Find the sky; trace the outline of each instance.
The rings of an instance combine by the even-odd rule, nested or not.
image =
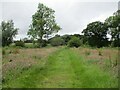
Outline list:
[[[120,0],[110,0],[108,1],[106,0],[106,2],[102,0],[100,1],[101,0],[94,1],[96,0],[80,0],[82,1],[78,0],[23,0],[25,1],[21,0],[22,1],[18,0],[1,0],[0,3],[0,22],[3,20],[13,20],[16,28],[19,28],[18,33],[19,34],[15,36],[17,37],[13,39],[17,40],[22,39],[26,37],[27,37],[27,33],[29,28],[29,26],[32,22],[31,23],[32,17],[32,15],[37,11],[38,3],[42,3],[52,9],[55,10],[55,17],[56,21],[60,26],[62,29],[57,33],[61,35],[68,34],[81,34],[82,30],[86,28],[88,24],[94,21],[99,21],[104,22],[104,20],[110,16],[116,11],[118,10],[118,1]]]

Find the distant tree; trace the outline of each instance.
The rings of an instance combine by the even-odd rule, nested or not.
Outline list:
[[[59,46],[64,45],[65,41],[60,37],[55,37],[50,40],[50,44],[53,46]]]
[[[62,38],[64,39],[65,43],[66,46],[71,38],[71,35],[63,35]]]
[[[56,34],[55,37],[62,37],[60,35]]]
[[[84,32],[84,36],[86,37],[84,37],[87,41],[90,46],[102,47],[103,46],[107,45],[108,38],[107,37],[107,33],[108,29],[106,25],[103,23],[99,21],[95,21],[97,22],[93,22],[87,25],[87,28],[82,31],[83,34]]]
[[[76,47],[76,48],[80,46],[81,46],[82,43],[81,42],[79,38],[74,36],[75,37],[72,37],[70,41],[68,43],[68,47]]]
[[[75,34],[71,36],[73,36],[78,37],[80,40],[81,36],[80,34]]]
[[[29,39],[25,37],[26,38],[24,38],[21,40],[25,42]]]
[[[53,34],[51,33],[56,33],[57,32],[61,29],[60,26],[59,27],[55,21],[55,19],[54,15],[55,11],[50,8],[49,8],[46,6],[40,3],[39,3],[37,12],[32,16],[32,24],[30,26],[30,30],[29,28],[28,34],[33,40],[37,39],[38,41],[39,44],[40,42],[40,48],[42,43],[43,37],[44,37],[48,39],[49,35]]]
[[[18,29],[19,28],[14,28],[14,24],[12,20],[8,20],[10,21],[5,21],[7,22],[3,21],[1,22],[1,26],[0,26],[2,30],[2,46],[6,46],[10,45],[13,41],[13,36],[14,38],[17,33]]]
[[[25,45],[24,41],[20,40],[15,42],[15,46],[24,47]]]
[[[120,46],[120,10],[119,10],[112,15],[114,16],[111,16],[105,20],[106,25],[107,24],[109,31],[109,33],[112,37],[112,39],[111,39],[113,43],[114,46]]]

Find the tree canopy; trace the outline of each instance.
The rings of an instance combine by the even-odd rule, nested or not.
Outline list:
[[[50,8],[49,8],[46,6],[40,3],[39,3],[37,12],[32,16],[32,24],[30,26],[30,30],[29,28],[28,34],[31,38],[36,39],[40,40],[39,41],[43,40],[43,37],[48,39],[49,35],[53,34],[51,33],[56,33],[57,32],[61,29],[59,25],[56,23],[54,13],[56,12]]]
[[[119,10],[112,15],[114,16],[111,16],[105,20],[106,25],[107,24],[109,31],[109,33],[112,37],[112,39],[114,46],[120,46],[120,40],[119,42],[120,36],[120,10]]]
[[[10,21],[5,21],[7,22],[3,21],[1,22],[1,26],[0,26],[2,30],[2,46],[6,46],[10,45],[13,41],[13,36],[14,38],[17,33],[18,29],[19,28],[14,28],[14,24],[12,20],[8,20]]]
[[[84,36],[85,36],[87,41],[89,45],[99,47],[105,46],[105,45],[107,41],[107,35],[106,37],[108,29],[104,23],[99,21],[95,21],[97,22],[93,22],[87,25],[87,28],[82,31],[83,34],[84,32]]]

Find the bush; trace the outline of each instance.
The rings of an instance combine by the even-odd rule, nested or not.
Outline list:
[[[38,39],[38,47],[43,47],[47,46],[47,41],[46,40],[42,40]]]
[[[16,41],[15,43],[15,47],[16,46],[24,47],[25,45],[25,43],[24,42],[20,40],[21,41]]]
[[[71,47],[76,47],[76,48],[80,46],[81,44],[80,39],[77,37],[72,37],[70,41],[68,42],[68,46]]]
[[[59,46],[64,45],[65,41],[60,37],[56,37],[52,39],[51,38],[50,44],[53,46]]]
[[[120,41],[118,40],[114,40],[113,42],[112,40],[111,46],[114,47],[120,47]]]

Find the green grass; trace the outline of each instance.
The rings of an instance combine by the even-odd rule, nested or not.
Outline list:
[[[40,61],[38,61],[37,65],[35,65],[22,73],[16,78],[13,79],[15,80],[9,80],[5,83],[3,83],[3,87],[7,87],[28,88],[111,88],[118,87],[117,79],[114,77],[108,72],[106,72],[101,69],[96,65],[92,64],[87,61],[80,55],[72,49],[68,48],[60,48],[60,49],[48,56],[49,57],[44,58]]]

